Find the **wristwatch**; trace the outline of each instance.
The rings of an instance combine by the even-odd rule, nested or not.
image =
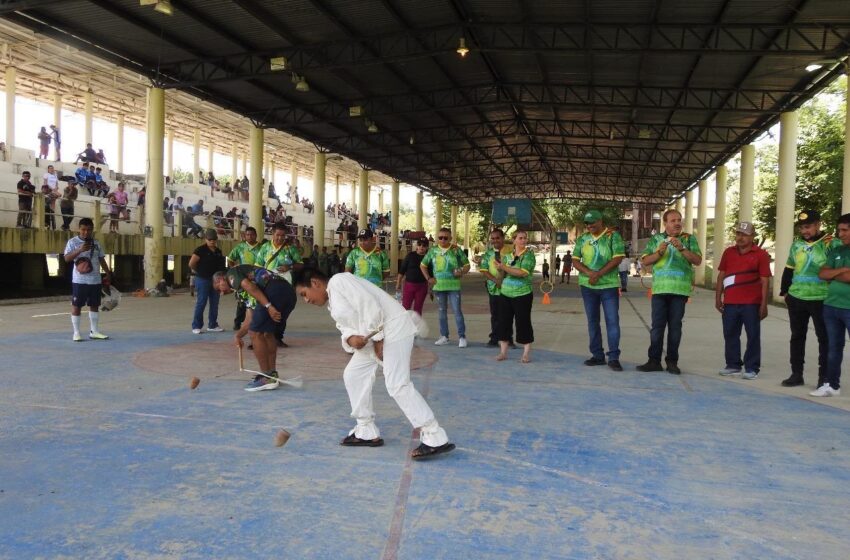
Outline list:
[[[270,308],[272,304],[271,302],[267,302],[264,306],[266,309]]]

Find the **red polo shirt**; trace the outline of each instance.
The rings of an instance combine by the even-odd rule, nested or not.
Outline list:
[[[770,265],[770,258],[767,252],[755,245],[748,252],[741,254],[736,246],[728,247],[723,254],[717,270],[724,271],[726,278],[724,282],[724,304],[762,304],[761,278],[771,276]]]

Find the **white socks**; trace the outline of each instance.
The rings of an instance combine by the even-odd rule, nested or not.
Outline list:
[[[74,332],[75,336],[80,334],[79,328],[80,330],[80,325],[81,317],[72,315],[71,318],[72,325]]]
[[[93,333],[98,333],[99,331],[98,327],[99,313],[90,311],[89,313],[90,331]]]

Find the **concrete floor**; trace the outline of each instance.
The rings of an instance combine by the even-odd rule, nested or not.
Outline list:
[[[520,365],[517,350],[508,362],[495,363],[493,349],[483,347],[490,321],[480,279],[472,276],[463,287],[470,348],[436,347],[427,339],[416,352],[414,379],[459,449],[429,463],[412,463],[406,456],[414,441],[411,428],[378,382],[374,401],[386,446],[374,449],[348,449],[337,444],[352,424],[340,372],[346,361],[327,311],[299,303],[290,321],[289,348],[279,359],[284,375],[304,375],[305,387],[254,394],[243,392],[230,333],[190,334],[192,298],[185,294],[166,299],[125,298],[118,310],[102,314],[102,328],[113,340],[72,344],[65,302],[0,307],[0,332],[3,336],[0,372],[0,558],[459,558],[698,558],[845,559],[850,548],[846,509],[850,494],[850,396],[821,400],[807,398],[817,374],[809,366],[806,388],[782,389],[778,382],[788,374],[788,325],[785,310],[773,306],[763,326],[764,364],[760,379],[751,382],[717,377],[723,354],[721,327],[711,293],[698,291],[687,310],[681,362],[684,376],[633,371],[645,359],[649,302],[638,282],[621,299],[623,373],[582,366],[588,347],[584,314],[574,285],[557,291],[551,306],[534,305],[536,339],[533,364]],[[281,426],[294,434],[285,448],[275,448],[272,439]],[[231,323],[233,301],[223,301],[222,327]],[[426,317],[436,334],[435,306],[426,302]],[[187,387],[193,374],[203,379],[196,392]],[[816,362],[816,347],[810,340],[808,354]]]

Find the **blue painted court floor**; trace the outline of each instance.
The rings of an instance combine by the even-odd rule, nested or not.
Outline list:
[[[301,364],[305,387],[250,394],[241,389],[246,377],[236,374],[231,335],[195,337],[186,329],[165,331],[132,326],[114,330],[113,341],[73,344],[64,324],[38,333],[5,334],[0,379],[0,558],[160,559],[261,558],[322,559],[847,559],[850,555],[850,412],[699,375],[638,374],[628,362],[626,373],[582,366],[583,355],[535,350],[534,363],[521,366],[517,350],[507,362],[496,363],[491,349],[475,343],[465,350],[422,342],[422,364],[413,376],[458,450],[429,462],[415,463],[406,458],[414,443],[412,430],[378,379],[374,394],[384,448],[343,448],[338,443],[352,425],[339,365],[346,361],[330,328],[292,334],[288,361]],[[281,426],[293,434],[285,447],[274,447],[274,435]],[[187,384],[200,363],[207,373],[195,392]]]

